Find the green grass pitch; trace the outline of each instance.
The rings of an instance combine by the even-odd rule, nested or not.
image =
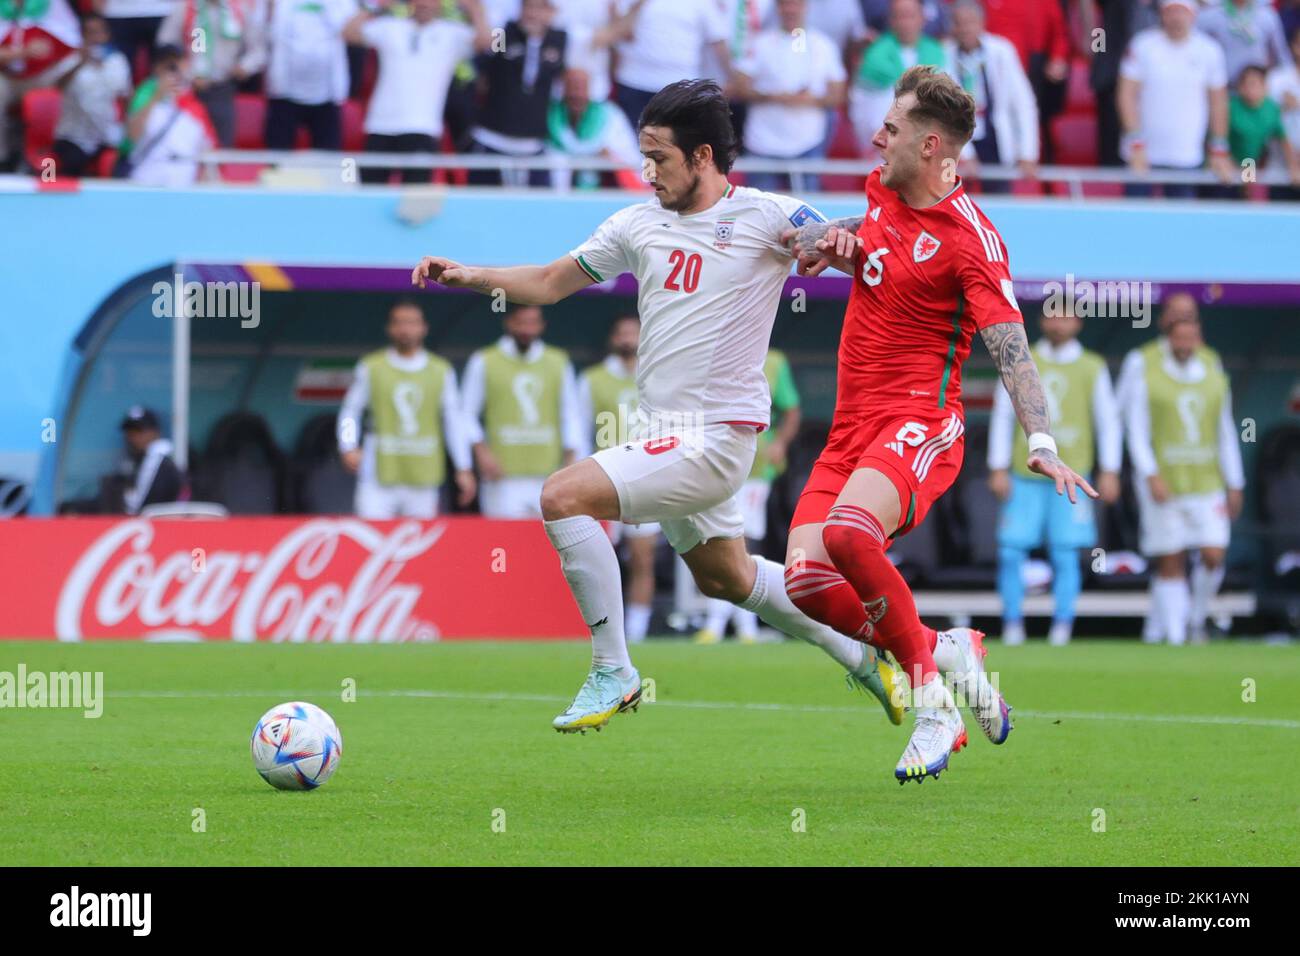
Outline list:
[[[699,647],[657,640],[634,650],[642,675],[655,680],[655,702],[613,720],[603,733],[562,737],[549,726],[586,674],[589,647],[583,642],[355,646],[0,643],[0,671],[102,670],[107,700],[99,720],[66,710],[0,709],[0,865],[227,865],[544,864],[576,865],[843,864],[876,866],[948,864],[1235,865],[1300,863],[1300,658],[1292,648],[1240,643],[1176,649],[1084,640],[1067,648],[991,646],[989,662],[1017,713],[1016,728],[1005,746],[993,748],[970,720],[971,742],[940,780],[900,787],[891,774],[911,726],[891,728],[873,700],[845,689],[836,667],[818,651],[799,644]],[[252,770],[247,741],[257,717],[272,705],[293,699],[311,700],[334,714],[345,740],[341,768],[327,786],[310,793],[275,792]],[[348,678],[356,681],[356,702],[340,700]],[[204,810],[205,832],[193,832],[194,809]],[[1246,679],[1254,680],[1256,701],[1242,701]]]

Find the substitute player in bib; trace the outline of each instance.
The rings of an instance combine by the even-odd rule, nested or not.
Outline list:
[[[826,447],[813,469],[793,517],[787,559],[787,587],[793,601],[812,617],[892,652],[912,682],[916,727],[894,773],[899,782],[939,774],[966,739],[964,724],[940,672],[950,673],[989,740],[1002,743],[1011,729],[1008,706],[983,673],[982,634],[963,627],[939,634],[921,624],[910,589],[885,553],[891,539],[916,527],[961,469],[964,429],[959,376],[977,330],[986,341],[1028,439],[1028,468],[1055,480],[1057,492],[1076,500],[1076,486],[1097,494],[1058,457],[1049,429],[1048,407],[1013,292],[1005,246],[995,228],[967,196],[955,171],[957,159],[974,128],[974,100],[954,80],[926,65],[908,69],[896,84],[894,101],[873,141],[884,163],[868,177],[866,216],[803,227],[796,236],[801,271],[814,275],[832,266],[854,277],[839,350],[836,412]]]
[[[573,704],[553,721],[557,731],[578,731],[602,726],[616,713],[635,707],[641,698],[640,676],[627,654],[619,563],[599,521],[659,522],[668,541],[686,562],[704,594],[737,602],[777,629],[820,646],[880,700],[894,723],[902,722],[902,705],[893,698],[894,673],[870,648],[806,617],[786,596],[780,564],[746,554],[743,518],[734,497],[751,470],[760,431],[768,426],[771,399],[762,369],[781,292],[790,269],[791,253],[781,240],[784,229],[823,217],[797,200],[731,185],[726,178],[737,151],[728,105],[716,82],[683,79],[655,94],[639,119],[639,142],[655,197],[614,214],[582,245],[548,265],[501,268],[468,267],[444,258],[424,257],[411,278],[420,287],[429,279],[490,294],[499,289],[513,302],[552,303],[594,283],[631,271],[638,281],[638,310],[642,323],[637,365],[638,435],[551,475],[541,493],[545,527],[592,636],[594,663]]]
[[[455,371],[448,361],[422,347],[429,330],[422,307],[410,300],[400,300],[391,307],[386,328],[391,347],[365,355],[357,364],[352,382],[342,403],[336,425],[340,456],[346,468],[356,474],[355,509],[359,517],[375,520],[403,517],[434,518],[438,511],[438,492],[445,479],[445,460],[451,455],[459,505],[467,505],[476,494],[467,424],[462,415]],[[370,427],[362,438],[362,422],[368,410]]]

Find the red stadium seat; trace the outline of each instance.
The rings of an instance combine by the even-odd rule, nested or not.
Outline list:
[[[349,99],[343,102],[341,122],[342,129],[341,134],[343,150],[347,152],[360,152],[364,146],[364,119],[365,109],[361,102]]]
[[[1063,112],[1069,114],[1095,114],[1096,110],[1095,96],[1090,84],[1090,64],[1086,58],[1077,58],[1071,61],[1069,74],[1067,80],[1066,100]]]
[[[1095,115],[1063,114],[1052,119],[1051,130],[1056,162],[1061,165],[1073,165],[1096,166],[1098,157],[1097,130],[1097,121]]]
[[[235,99],[235,134],[234,147],[238,149],[265,149],[264,131],[265,127],[266,103],[262,96],[254,94],[236,94]]]
[[[21,105],[21,113],[25,131],[24,153],[31,166],[39,171],[42,159],[50,155],[55,131],[61,110],[61,93],[56,89],[43,88],[28,91],[24,96]]]

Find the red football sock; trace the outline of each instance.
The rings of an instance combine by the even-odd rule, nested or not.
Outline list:
[[[872,638],[872,627],[864,606],[854,589],[832,565],[808,561],[785,570],[786,591],[792,602],[807,616],[830,627],[840,633],[869,644]]]
[[[932,653],[934,642],[933,632],[921,624],[910,589],[885,553],[886,536],[880,523],[870,512],[857,506],[837,505],[830,511],[823,529],[823,542],[836,568],[853,587],[874,627],[873,642],[892,652],[916,689],[938,672]]]

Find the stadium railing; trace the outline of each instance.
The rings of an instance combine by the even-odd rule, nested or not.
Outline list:
[[[351,153],[309,150],[282,151],[217,149],[203,153],[199,159],[211,178],[218,178],[220,166],[273,166],[284,169],[337,171],[345,161],[358,168],[450,170],[494,170],[524,173],[536,170],[556,172],[616,172],[628,170],[627,165],[597,157],[574,157],[558,154],[545,154],[535,157],[510,157],[501,155],[367,152]],[[1033,181],[1044,183],[1064,183],[1072,198],[1084,198],[1084,184],[1236,186],[1245,182],[1222,183],[1211,171],[1156,169],[1139,175],[1125,167],[1045,166],[1039,167]],[[876,167],[874,163],[858,159],[821,159],[775,160],[741,156],[733,167],[740,173],[786,173],[797,176],[865,176]],[[976,175],[979,179],[1004,182],[1024,181],[1025,175],[1015,166],[981,165]],[[1284,186],[1292,184],[1281,169],[1260,170],[1250,182],[1262,185]]]

